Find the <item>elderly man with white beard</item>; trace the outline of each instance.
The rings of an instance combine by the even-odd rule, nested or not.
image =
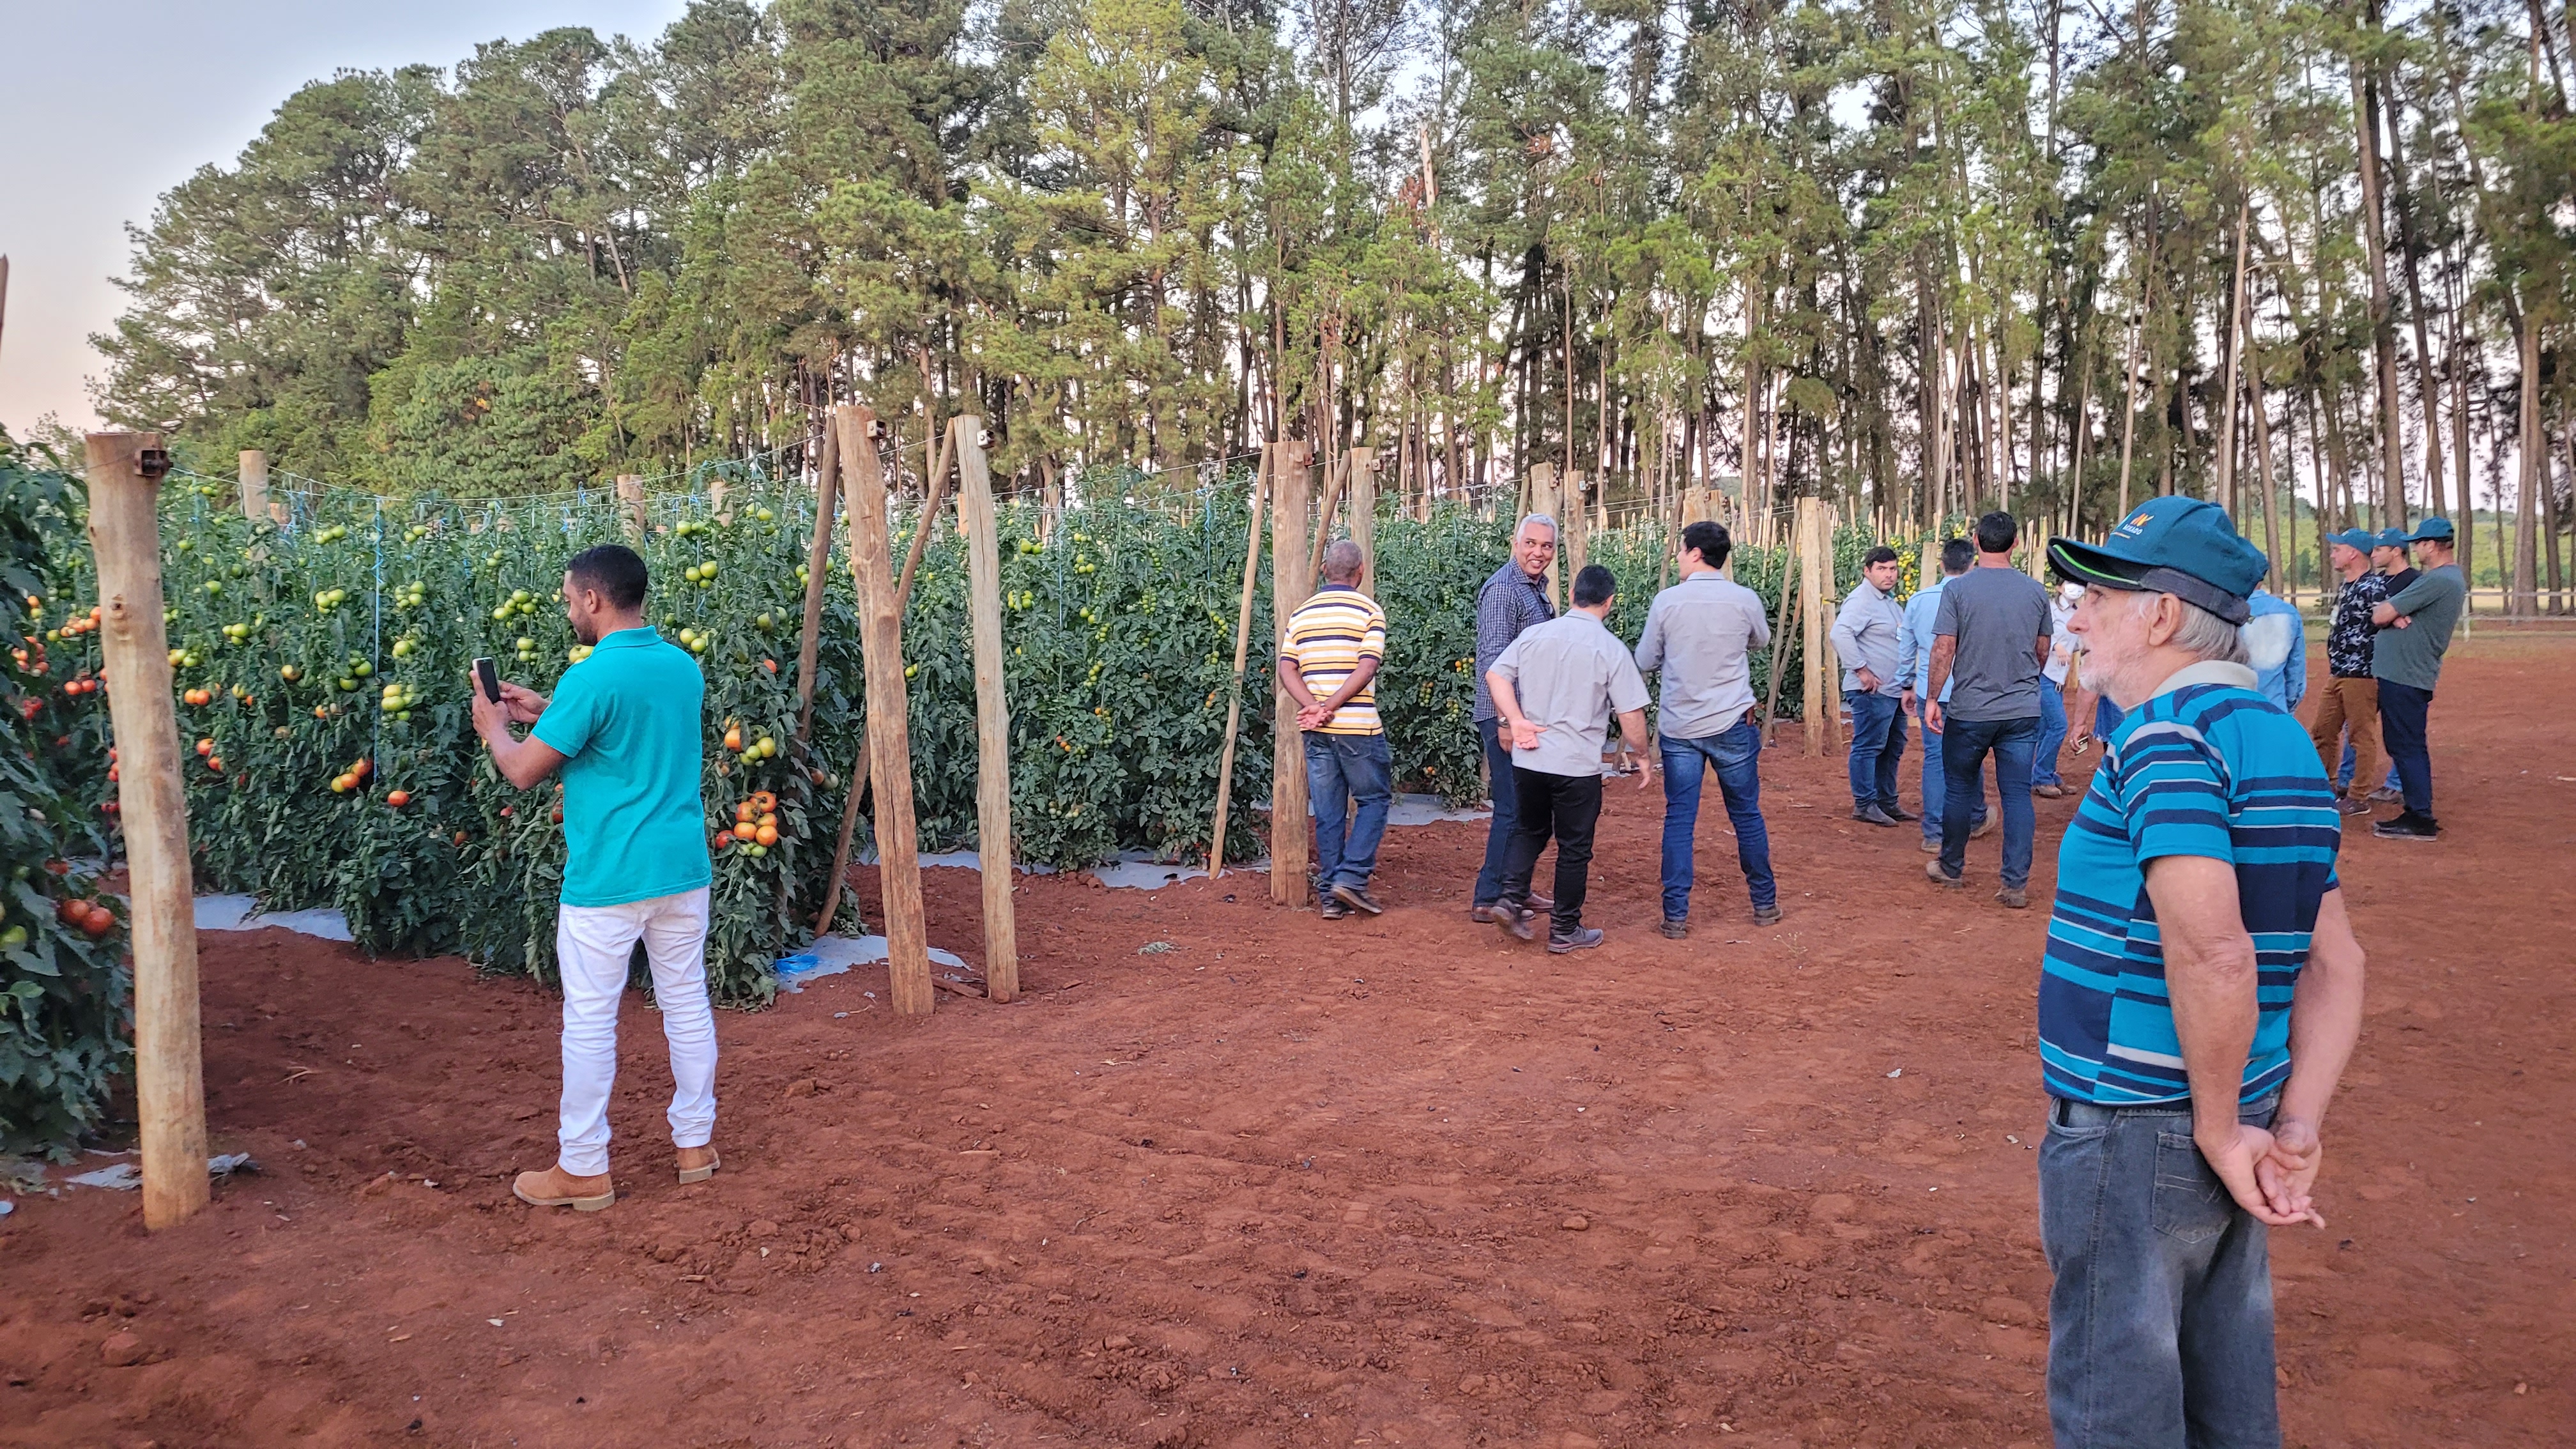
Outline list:
[[[2239,630],[2266,562],[2212,503],[2167,495],[2135,509],[2098,545],[2056,538],[2048,555],[2061,576],[2087,587],[2070,627],[2086,648],[2088,679],[2124,712],[2062,846],[2038,1003],[2043,1082],[2052,1109],[2039,1163],[2043,1245],[2054,1276],[2048,1382],[2052,1423],[2061,1448],[2280,1444],[2267,1227],[2314,1222],[2323,1117],[2359,1032],[2363,963],[2334,874],[2340,821],[2315,748],[2300,725],[2259,692]]]

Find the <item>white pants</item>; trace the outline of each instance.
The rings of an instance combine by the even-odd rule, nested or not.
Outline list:
[[[634,947],[640,937],[646,948],[676,1081],[668,1117],[676,1147],[701,1147],[710,1143],[716,1108],[713,1084],[718,1052],[703,960],[711,892],[703,889],[606,907],[559,906],[557,949],[563,986],[562,1087],[558,1160],[567,1173],[589,1177],[608,1172],[608,1105],[616,1070],[616,1026]]]

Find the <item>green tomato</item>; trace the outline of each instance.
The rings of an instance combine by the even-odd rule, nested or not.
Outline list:
[[[0,930],[0,950],[16,950],[24,947],[30,937],[27,928],[21,924],[12,924],[5,930]]]

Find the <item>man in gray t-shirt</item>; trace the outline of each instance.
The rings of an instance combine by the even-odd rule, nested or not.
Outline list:
[[[1609,569],[1592,564],[1576,574],[1569,613],[1520,633],[1485,674],[1498,716],[1510,732],[1518,809],[1492,920],[1521,940],[1532,939],[1534,911],[1525,905],[1535,863],[1552,834],[1557,844],[1556,886],[1548,948],[1554,954],[1598,946],[1604,932],[1580,924],[1594,833],[1601,806],[1605,716],[1616,712],[1625,742],[1642,757],[1645,747],[1644,709],[1649,695],[1632,656],[1604,623],[1614,601],[1615,581]],[[1640,777],[1641,788],[1652,782],[1651,766]]]
[[[2054,631],[2046,590],[2011,566],[2018,526],[2010,514],[1992,511],[1977,519],[1973,532],[1979,564],[1944,585],[1934,628],[1935,637],[1924,712],[1926,729],[1940,733],[1945,784],[1940,857],[1926,865],[1926,874],[1937,886],[1960,888],[1979,774],[1988,753],[1994,755],[2003,826],[1999,903],[2023,910],[2035,836],[2031,782],[2041,724],[2040,691]]]

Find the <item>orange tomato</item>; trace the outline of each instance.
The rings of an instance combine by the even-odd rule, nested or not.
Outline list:
[[[345,773],[333,778],[329,785],[333,792],[345,794],[354,789],[357,782],[353,776]]]
[[[224,763],[220,757],[210,757],[207,762],[211,770],[220,775],[224,769]]]
[[[210,738],[200,738],[196,743],[196,753],[202,757],[212,755],[216,743]]]
[[[732,832],[735,837],[747,843],[755,840],[759,829],[748,822],[737,824]]]
[[[756,843],[765,847],[777,844],[780,836],[776,826],[764,824],[756,828],[753,839]]]
[[[729,751],[739,753],[743,747],[743,741],[741,731],[737,728],[727,730],[723,738],[724,747]]]
[[[388,806],[399,809],[407,805],[412,798],[408,791],[398,789],[388,793],[385,800]]]
[[[755,792],[749,799],[756,813],[767,813],[775,810],[777,802],[775,794],[766,790]]]
[[[762,813],[755,822],[759,827],[776,828],[778,824],[777,816],[773,813]]]
[[[735,808],[735,820],[739,823],[753,820],[756,813],[754,806],[750,802],[746,801],[737,804]]]

